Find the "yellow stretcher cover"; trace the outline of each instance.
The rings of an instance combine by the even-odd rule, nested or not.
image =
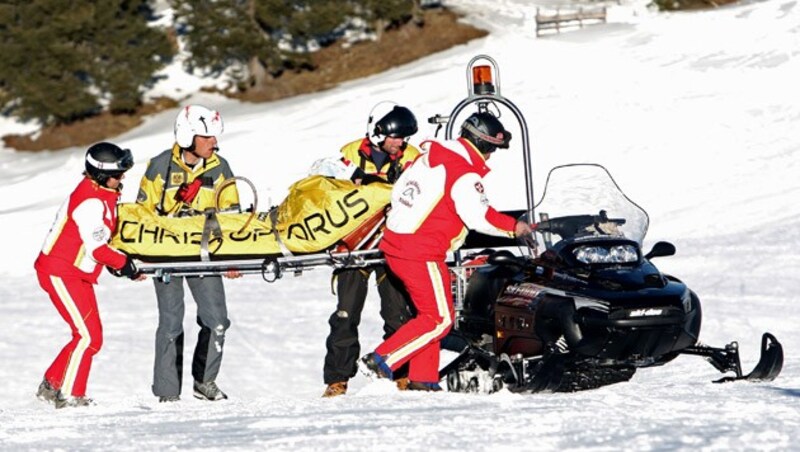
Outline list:
[[[356,185],[350,181],[317,176],[310,176],[293,184],[286,199],[278,206],[267,212],[259,212],[248,222],[252,213],[217,213],[209,220],[210,215],[179,217],[160,216],[134,203],[121,203],[118,207],[118,228],[111,242],[113,246],[145,262],[188,261],[202,260],[204,254],[202,245],[205,227],[208,256],[209,260],[248,259],[283,255],[288,253],[301,254],[320,252],[342,243],[352,244],[359,240],[353,235],[373,233],[365,229],[380,223],[390,202],[391,186],[387,184]]]

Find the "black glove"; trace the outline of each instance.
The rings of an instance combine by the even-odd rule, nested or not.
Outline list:
[[[360,168],[356,168],[351,177],[350,180],[354,182],[360,180],[361,185],[367,185],[376,182],[380,182],[387,183],[387,180],[382,178],[379,176],[371,174],[367,174],[364,170]]]
[[[119,269],[113,269],[109,268],[111,273],[118,277],[126,277],[130,279],[137,279],[141,274],[137,268],[133,260],[130,256],[126,256],[126,261],[124,265]]]
[[[533,231],[537,229],[538,224],[530,224],[523,220],[518,220],[515,226],[515,238],[518,244],[533,249],[537,249],[537,243]]]
[[[533,232],[518,236],[515,239],[518,245],[534,250],[537,249],[538,245],[533,233]]]
[[[373,183],[389,183],[384,179],[379,176],[370,174],[365,174],[362,179],[361,184],[363,185],[367,185]]]

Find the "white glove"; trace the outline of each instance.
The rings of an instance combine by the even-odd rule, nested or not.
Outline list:
[[[340,158],[329,157],[325,158],[321,158],[314,162],[309,170],[309,175],[318,175],[345,180],[350,180],[357,167],[352,163],[346,163]]]

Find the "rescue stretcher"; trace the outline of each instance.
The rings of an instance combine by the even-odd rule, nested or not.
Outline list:
[[[257,200],[247,212],[228,212],[212,209],[192,215],[177,217],[160,216],[136,203],[120,203],[118,211],[118,228],[110,243],[139,261],[138,268],[145,274],[160,277],[221,274],[233,269],[245,274],[259,273],[268,281],[278,280],[285,271],[297,272],[322,266],[335,267],[358,267],[383,262],[377,247],[390,198],[391,186],[383,183],[357,185],[349,181],[314,175],[300,180],[290,187],[288,196],[280,205],[263,212],[257,212]]]
[[[215,210],[185,217],[166,217],[157,215],[137,204],[125,203],[119,205],[119,226],[112,240],[112,245],[137,259],[137,266],[142,273],[168,281],[172,276],[195,276],[224,274],[232,269],[244,274],[260,274],[265,281],[274,282],[287,273],[300,274],[304,271],[322,267],[337,268],[363,267],[383,263],[383,256],[377,248],[389,203],[390,185],[384,184],[356,185],[348,181],[318,176],[311,176],[293,184],[284,203],[265,212],[256,212],[254,207],[248,212],[227,212]],[[466,246],[470,248],[482,248],[514,245],[513,241],[473,233],[468,238]]]

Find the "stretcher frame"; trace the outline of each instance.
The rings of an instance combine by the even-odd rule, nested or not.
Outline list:
[[[273,282],[281,278],[286,273],[290,272],[298,276],[304,271],[323,267],[332,268],[359,268],[384,263],[382,252],[376,249],[348,252],[324,252],[304,255],[290,256],[271,256],[260,259],[233,259],[212,261],[140,263],[137,267],[141,273],[168,282],[173,277],[222,275],[230,271],[237,271],[242,274],[261,274],[263,279],[268,282]]]

